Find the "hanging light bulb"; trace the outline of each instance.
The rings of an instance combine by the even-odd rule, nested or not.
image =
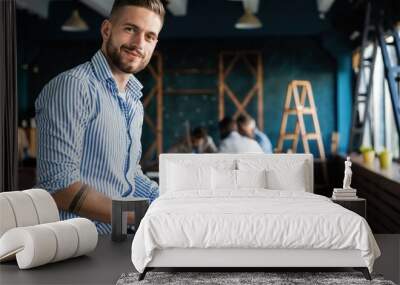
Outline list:
[[[66,21],[61,28],[63,31],[72,32],[81,32],[89,30],[89,28],[86,22],[80,17],[79,12],[78,10],[74,10],[72,13],[72,14],[69,19],[66,20]]]

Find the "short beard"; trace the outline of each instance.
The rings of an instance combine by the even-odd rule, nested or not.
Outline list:
[[[107,41],[106,45],[106,49],[107,55],[111,61],[113,65],[121,71],[128,74],[134,74],[144,69],[146,66],[148,62],[142,62],[142,64],[137,68],[136,69],[132,66],[127,65],[123,63],[120,54],[119,50],[112,45],[112,43],[111,38]]]

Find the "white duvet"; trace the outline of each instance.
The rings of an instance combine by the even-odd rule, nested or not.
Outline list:
[[[150,206],[137,231],[132,244],[132,261],[136,269],[141,273],[152,258],[155,249],[175,248],[270,248],[279,249],[284,248],[297,249],[359,249],[367,267],[372,271],[374,260],[380,256],[380,252],[369,226],[364,218],[334,203],[325,197],[305,192],[291,191],[277,191],[250,189],[246,191],[240,191],[220,193],[218,197],[204,193],[200,196],[197,192],[186,191],[177,193],[166,193],[159,198]]]

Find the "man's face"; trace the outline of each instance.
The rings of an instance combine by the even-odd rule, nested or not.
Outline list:
[[[205,141],[204,138],[193,138],[192,140],[192,144],[194,147],[198,147],[204,144]]]
[[[254,138],[254,126],[250,123],[246,123],[248,124],[243,124],[239,126],[239,133],[244,136],[251,138]]]
[[[158,36],[162,26],[160,16],[148,9],[135,6],[126,6],[119,9],[111,19],[104,22],[101,30],[103,38],[103,50],[112,64],[112,68],[117,69],[121,72],[126,73],[137,73],[146,67],[150,60],[157,42]]]

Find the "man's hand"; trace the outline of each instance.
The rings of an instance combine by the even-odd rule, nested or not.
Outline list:
[[[93,188],[81,182],[75,182],[67,188],[56,192],[52,195],[59,209],[75,213],[80,216],[106,223],[111,223],[112,201],[110,198],[98,192]],[[130,211],[128,214],[128,224],[134,224],[134,214]]]

